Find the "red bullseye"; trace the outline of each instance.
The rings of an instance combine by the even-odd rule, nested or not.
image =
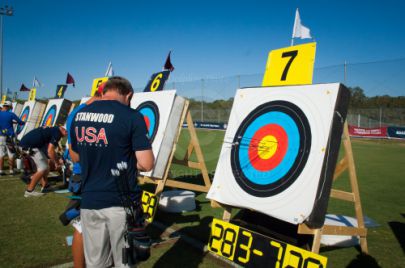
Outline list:
[[[150,128],[150,121],[148,117],[146,116],[144,116],[144,119],[148,132]]]
[[[255,134],[252,138],[249,146],[248,153],[250,161],[253,167],[258,170],[263,171],[268,171],[273,169],[279,165],[283,159],[286,153],[288,146],[288,137],[284,129],[278,125],[274,124],[269,124],[260,128]]]

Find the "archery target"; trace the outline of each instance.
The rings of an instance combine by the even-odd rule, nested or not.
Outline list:
[[[35,128],[40,119],[45,106],[46,105],[36,101],[26,101],[23,106],[22,111],[20,115],[20,119],[25,122],[26,122],[26,124],[22,126],[17,126],[16,131],[17,138],[20,140],[24,135],[30,131]]]
[[[141,114],[142,114],[148,131],[148,135],[151,143],[153,143],[155,137],[158,129],[160,116],[159,114],[159,110],[156,104],[152,101],[147,101],[142,103],[136,108]]]
[[[282,101],[273,101],[261,105],[255,109],[245,118],[236,132],[233,142],[234,145],[231,151],[231,166],[237,183],[245,191],[253,196],[264,197],[272,196],[281,192],[288,187],[297,179],[306,163],[311,145],[311,133],[308,121],[305,115],[300,108],[290,102]]]
[[[57,107],[56,105],[52,105],[47,111],[42,121],[42,122],[41,126],[45,127],[49,126],[53,126],[54,124],[57,113]]]
[[[149,172],[143,172],[142,175],[158,178],[162,178],[169,159],[170,153],[174,145],[176,134],[180,125],[180,119],[183,109],[185,101],[184,99],[176,95],[176,90],[163,90],[165,91],[135,93],[131,101],[131,107],[138,110],[143,116],[148,132],[148,136],[151,142],[153,151],[155,158],[155,166],[153,170]]]
[[[41,122],[40,126],[48,126],[63,125],[65,122],[67,118],[72,103],[68,100],[64,99],[50,99],[48,102],[44,115]]]
[[[24,122],[26,123],[28,120],[30,113],[30,106],[25,106],[20,116],[20,119]],[[16,135],[20,134],[22,130],[24,127],[24,125],[17,125],[16,134]]]
[[[309,217],[313,209],[317,195],[318,187],[322,187],[321,183],[324,179],[323,169],[331,152],[328,153],[329,139],[336,106],[340,89],[340,84],[322,84],[316,85],[276,87],[268,87],[239,89],[236,94],[213,182],[207,197],[227,205],[255,210],[273,217],[295,224],[301,223]]]
[[[13,110],[12,108],[13,113],[17,115],[19,117],[22,111],[23,105],[19,103],[15,102],[12,103]]]

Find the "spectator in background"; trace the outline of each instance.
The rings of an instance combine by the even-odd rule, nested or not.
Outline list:
[[[57,161],[55,149],[58,147],[58,143],[62,137],[67,135],[66,128],[56,126],[54,127],[43,127],[37,128],[29,132],[21,139],[20,144],[23,150],[30,150],[32,153],[32,158],[36,166],[36,172],[30,177],[25,179],[28,185],[24,195],[26,197],[35,197],[42,196],[49,188],[48,180],[47,177],[49,172],[48,157],[53,165],[54,164],[56,169],[60,167],[59,161]],[[42,184],[41,192],[35,192],[34,190],[37,184],[41,179],[41,186]]]
[[[5,101],[1,109],[0,116],[0,175],[5,175],[3,170],[4,166],[4,158],[7,153],[8,157],[9,170],[10,174],[14,174],[14,158],[15,154],[14,150],[14,144],[15,136],[13,124],[18,123],[19,125],[23,125],[26,123],[21,120],[11,111],[12,105],[11,101]]]

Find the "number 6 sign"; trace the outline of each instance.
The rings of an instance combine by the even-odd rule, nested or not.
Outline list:
[[[153,74],[150,79],[147,85],[144,90],[144,92],[152,92],[159,91],[163,90],[165,83],[169,77],[170,71],[161,71],[163,72],[155,73]]]
[[[266,66],[265,74],[263,79],[262,86],[292,85],[312,84],[313,70],[315,60],[316,42],[311,43],[274,50],[270,52]]]

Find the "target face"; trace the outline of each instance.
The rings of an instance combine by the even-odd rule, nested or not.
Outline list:
[[[30,114],[30,107],[28,106],[26,106],[22,112],[20,116],[20,118],[23,122],[27,122]],[[18,125],[17,124],[16,135],[20,134],[23,129],[25,125]]]
[[[208,198],[229,206],[250,209],[296,225],[308,220],[316,205],[325,202],[318,197],[329,194],[331,184],[325,183],[333,181],[333,168],[330,164],[338,153],[338,149],[329,150],[330,144],[339,144],[332,138],[341,137],[341,130],[333,132],[335,125],[343,124],[342,118],[338,118],[337,114],[346,115],[336,108],[345,106],[340,105],[343,96],[340,84],[321,84],[315,85],[246,88],[237,90],[234,100],[212,185],[207,195]]]
[[[254,110],[245,118],[236,132],[233,142],[234,145],[231,151],[231,166],[237,183],[248,193],[254,196],[263,197],[268,197],[279,193],[290,186],[298,177],[306,164],[311,146],[311,132],[307,118],[300,108],[290,102],[282,101],[275,101],[263,104]]]
[[[151,143],[153,143],[155,137],[159,126],[159,118],[160,118],[158,106],[152,101],[148,101],[141,104],[137,107],[137,110],[142,114],[148,131],[148,135]]]
[[[57,107],[56,105],[52,105],[48,110],[43,119],[41,126],[53,126],[54,123],[57,115]]]
[[[144,119],[148,132],[148,136],[152,146],[152,150],[155,157],[155,166],[151,171],[139,173],[148,177],[161,178],[164,176],[167,164],[174,145],[180,124],[181,117],[185,102],[185,100],[177,95],[175,90],[162,90],[164,91],[150,92],[145,92],[135,93],[131,101],[131,108],[135,109],[140,112]]]

